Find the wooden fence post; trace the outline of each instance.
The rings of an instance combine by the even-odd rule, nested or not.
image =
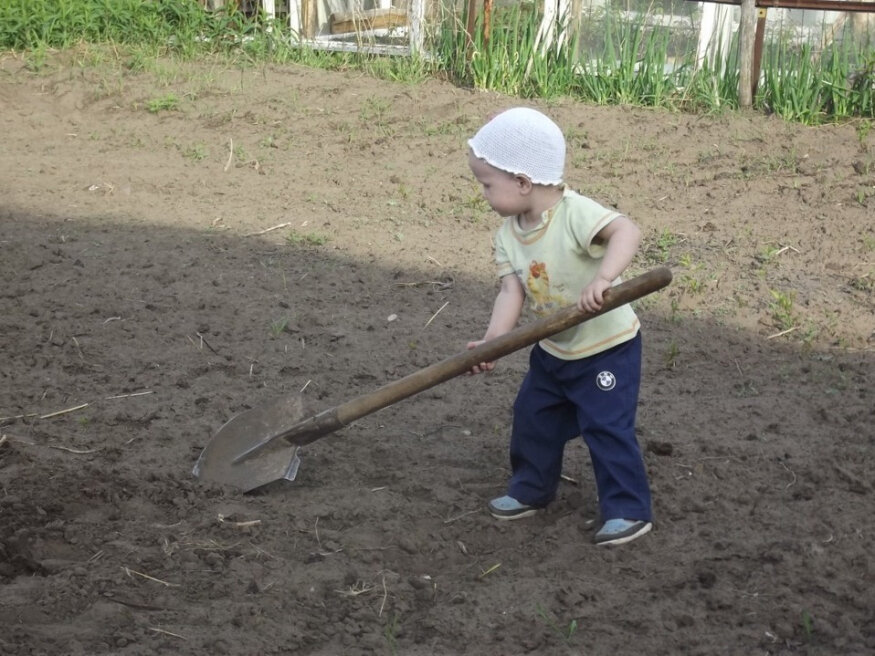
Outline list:
[[[764,41],[765,28],[767,17],[767,8],[763,7],[757,9],[757,17],[754,48],[752,66],[752,72],[751,89],[752,99],[756,96],[760,76]]]
[[[739,86],[738,90],[739,106],[743,108],[751,108],[753,103],[752,84],[753,62],[754,58],[755,30],[757,12],[755,0],[741,0],[741,12],[739,34]]]

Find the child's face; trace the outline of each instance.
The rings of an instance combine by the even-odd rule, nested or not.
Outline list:
[[[528,208],[526,189],[532,185],[524,176],[517,176],[495,168],[469,151],[469,166],[477,181],[481,184],[483,195],[493,210],[503,217],[512,216],[525,213]]]

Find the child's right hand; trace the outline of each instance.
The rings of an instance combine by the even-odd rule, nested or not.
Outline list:
[[[482,362],[470,368],[469,375],[475,375],[481,373],[492,371],[495,366],[495,362]],[[475,340],[477,341],[472,341],[467,344],[467,349],[472,349],[484,343],[486,340]]]

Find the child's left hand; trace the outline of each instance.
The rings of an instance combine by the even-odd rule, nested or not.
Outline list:
[[[577,304],[580,310],[590,312],[595,312],[601,309],[603,302],[604,292],[611,287],[612,282],[600,277],[596,277],[592,282],[583,289]]]
[[[469,374],[474,375],[491,371],[495,368],[495,362],[483,362],[473,366],[469,372]],[[468,342],[467,349],[472,349],[485,343],[485,340],[478,340],[474,341]]]

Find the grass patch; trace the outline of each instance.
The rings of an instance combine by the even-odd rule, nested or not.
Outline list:
[[[482,11],[476,17],[473,37],[467,33],[467,3],[440,3],[431,15],[425,47],[430,57],[385,57],[353,52],[331,52],[302,47],[283,21],[270,21],[262,14],[244,15],[233,2],[221,11],[205,11],[198,0],[6,0],[0,4],[0,49],[27,52],[26,61],[31,70],[42,70],[49,50],[92,44],[108,44],[135,70],[149,68],[158,56],[172,54],[190,58],[219,55],[234,63],[295,63],[331,70],[357,70],[376,77],[414,84],[436,77],[464,86],[491,90],[521,98],[568,98],[597,104],[630,104],[697,112],[718,112],[737,107],[738,70],[737,43],[725,44],[729,55],[725,66],[695,65],[697,27],[691,3],[674,2],[670,10],[691,19],[681,25],[643,0],[613,2],[581,14],[577,29],[560,30],[550,48],[539,42],[540,9],[532,2],[496,7],[485,25]],[[813,124],[855,117],[864,119],[858,129],[862,145],[875,115],[875,49],[852,38],[837,39],[820,52],[783,34],[768,35],[755,107],[793,121]],[[374,98],[366,110],[372,122],[381,123],[386,111],[379,100]]]
[[[571,619],[567,625],[562,625],[555,619],[539,604],[536,604],[536,611],[538,615],[551,629],[555,633],[566,643],[570,644],[578,628],[578,623],[576,619]]]
[[[313,246],[320,246],[325,244],[329,241],[329,237],[318,233],[313,232],[304,234],[293,231],[286,236],[286,241],[290,244],[298,246],[300,245]]]
[[[796,295],[794,291],[786,292],[779,290],[772,289],[770,292],[772,299],[769,305],[769,309],[776,324],[781,330],[789,330],[795,327],[797,323],[797,318],[794,309],[795,297]]]
[[[151,113],[158,113],[165,111],[175,110],[178,108],[180,100],[175,94],[170,93],[163,96],[151,99],[146,104],[147,110]]]

